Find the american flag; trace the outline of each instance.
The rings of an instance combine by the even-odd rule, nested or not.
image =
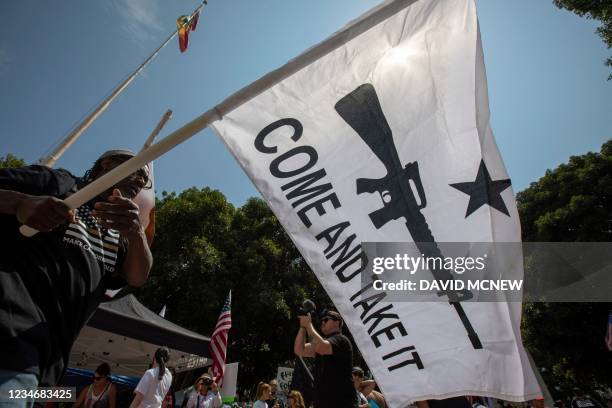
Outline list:
[[[210,341],[209,349],[213,359],[212,370],[213,377],[218,384],[220,384],[223,378],[225,367],[228,339],[228,333],[231,327],[231,291],[225,301]]]

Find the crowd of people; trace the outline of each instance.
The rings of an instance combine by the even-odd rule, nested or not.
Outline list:
[[[173,378],[172,371],[168,366],[169,350],[163,346],[155,352],[150,369],[145,371],[133,392],[133,398],[129,408],[145,407],[150,408],[172,408],[178,405],[171,390]],[[93,375],[93,382],[81,390],[74,405],[75,408],[114,408],[119,406],[117,400],[117,388],[111,381],[111,368],[106,362],[98,366]],[[267,382],[261,382],[257,385],[254,399],[245,398],[242,402],[236,401],[230,406],[237,408],[308,408],[301,392],[296,390],[280,392],[277,379],[273,379]],[[218,385],[209,374],[205,373],[198,377],[193,386],[184,394],[181,408],[220,408],[229,406],[223,404]],[[359,408],[387,408],[383,394],[376,390],[377,386],[375,381],[367,378],[363,369],[356,366],[351,370],[353,388]],[[466,408],[517,407],[500,401],[494,404],[480,397],[457,397],[442,401],[420,401],[414,404],[414,408],[432,408],[445,407]],[[560,400],[556,401],[554,407],[559,408],[612,408],[612,398],[607,398],[607,407],[601,404],[578,388],[574,388],[574,397],[565,401]],[[544,398],[540,398],[524,404],[520,408],[544,408]]]

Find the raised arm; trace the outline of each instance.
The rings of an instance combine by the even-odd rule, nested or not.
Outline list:
[[[373,380],[363,380],[360,385],[359,387],[359,391],[367,398],[371,392],[375,389],[377,383]]]
[[[308,315],[306,316],[300,316],[300,321],[301,327],[303,327],[311,338],[310,343],[306,343],[311,347],[314,354],[329,355],[333,354],[332,344],[328,341],[323,339],[319,333],[315,330],[310,316]]]
[[[315,353],[314,349],[311,343],[306,343],[306,339],[305,337],[306,333],[306,329],[300,326],[294,342],[294,352],[296,356],[303,357],[314,357]]]

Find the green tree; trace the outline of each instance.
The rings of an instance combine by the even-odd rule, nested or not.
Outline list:
[[[612,47],[612,2],[609,0],[591,0],[587,1],[583,0],[553,0],[553,2],[557,7],[571,11],[580,16],[600,21],[603,25],[596,29],[597,34],[600,36],[609,49]],[[608,66],[612,67],[612,58],[608,58],[605,63]],[[612,73],[608,78],[608,80],[612,80]]]
[[[9,153],[5,156],[0,157],[0,168],[12,168],[21,167],[26,165],[26,162],[22,159],[15,156]]]
[[[141,296],[144,303],[154,310],[160,309],[163,304],[167,305],[167,318],[171,321],[203,334],[211,334],[226,296],[232,289],[232,328],[229,339],[228,361],[240,361],[239,382],[243,388],[274,376],[278,365],[293,359],[293,339],[297,329],[296,309],[307,296],[322,305],[329,305],[329,300],[280,224],[263,200],[252,198],[240,208],[234,208],[221,193],[207,188],[201,189],[191,188],[179,194],[166,194],[156,205],[156,237],[153,247],[155,262],[150,278]]]
[[[584,155],[571,157],[568,163],[546,173],[542,178],[517,195],[518,208],[520,214],[524,241],[537,242],[612,241],[612,139],[603,145],[600,153],[588,153]],[[611,387],[610,367],[612,363],[611,353],[607,351],[603,342],[608,312],[612,305],[604,303],[528,303],[524,308],[522,332],[526,346],[532,353],[538,365],[550,369],[544,374],[548,385],[577,385],[591,390],[602,387]]]

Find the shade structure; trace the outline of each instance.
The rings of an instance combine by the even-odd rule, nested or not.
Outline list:
[[[156,349],[161,346],[167,346],[171,352],[171,362],[178,372],[199,368],[210,364],[209,348],[210,338],[188,330],[165,319],[145,307],[131,294],[119,299],[101,304],[79,335],[71,351],[69,365],[70,367],[93,370],[103,362],[109,363],[113,374],[133,376],[139,376],[148,368]]]

